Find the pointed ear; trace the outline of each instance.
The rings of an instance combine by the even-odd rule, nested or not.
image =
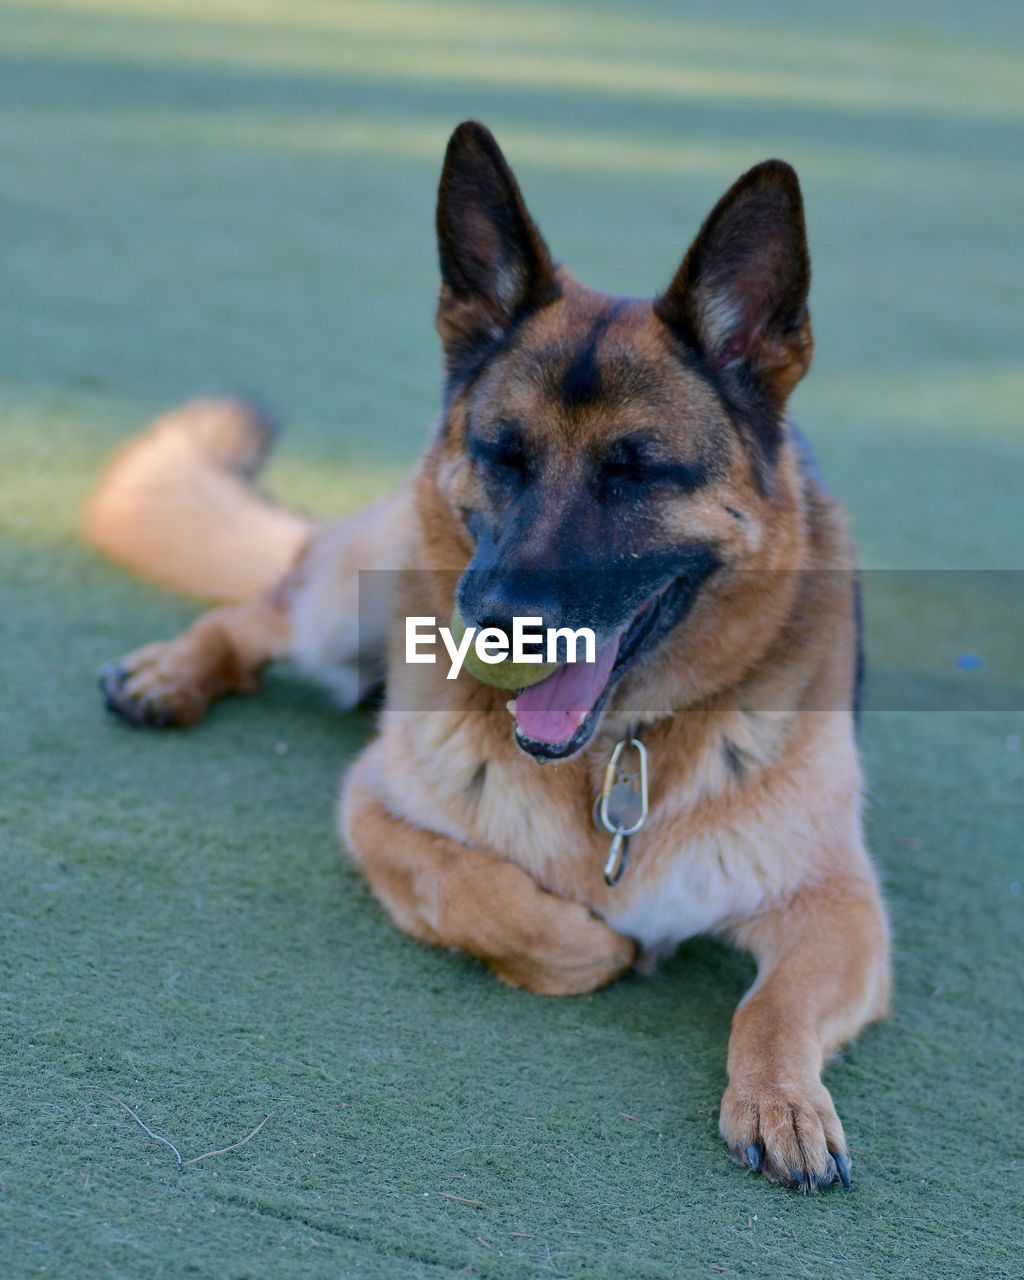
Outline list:
[[[548,248],[528,212],[517,183],[494,138],[485,127],[472,121],[459,124],[449,142],[440,182],[437,211],[437,231],[442,282],[436,322],[451,368],[503,334],[519,314],[556,298],[559,290]]]
[[[740,395],[761,393],[778,412],[795,385],[809,368],[813,347],[807,303],[810,274],[801,191],[795,171],[783,161],[769,160],[751,169],[722,197],[704,224],[667,290],[655,303],[656,314],[685,340],[698,348],[709,365]]]

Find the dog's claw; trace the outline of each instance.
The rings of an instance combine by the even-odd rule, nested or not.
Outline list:
[[[99,684],[106,710],[134,727],[162,727],[171,723],[171,717],[166,712],[153,707],[145,698],[131,698],[124,693],[124,686],[130,674],[119,662],[103,665],[99,673]]]
[[[120,713],[117,696],[124,678],[124,674],[119,668],[112,666],[104,666],[99,673],[99,685],[106,709],[114,713]]]
[[[745,1154],[749,1165],[752,1171],[756,1173],[760,1172],[761,1164],[761,1152],[759,1146],[755,1143],[747,1147]]]
[[[98,681],[106,709],[110,712],[123,718],[131,720],[133,718],[120,695],[128,673],[118,664],[107,664],[100,669]]]
[[[842,1153],[832,1153],[838,1174],[844,1188],[849,1191],[851,1185],[850,1159]]]
[[[123,682],[127,674],[119,664],[113,663],[102,666],[98,674],[99,686],[105,693],[109,692],[112,686],[116,686]]]

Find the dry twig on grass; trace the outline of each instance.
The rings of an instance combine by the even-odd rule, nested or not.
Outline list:
[[[150,1137],[171,1149],[175,1156],[179,1170],[185,1165],[183,1159],[177,1148],[166,1138],[150,1129],[134,1110],[124,1101],[112,1094],[92,1086],[86,1086],[92,1090],[113,1101],[123,1108]]]
[[[483,1209],[483,1203],[446,1191],[441,1191],[436,1193],[441,1197],[463,1204],[474,1209]]]
[[[93,1086],[86,1086],[91,1090],[113,1101],[123,1108],[144,1131],[154,1140],[168,1147],[174,1154],[179,1170],[216,1156],[222,1155],[241,1148],[253,1139],[269,1121],[274,1113],[268,1113],[251,1132],[238,1141],[221,1148],[209,1151],[195,1157],[185,1160],[176,1146],[166,1138],[152,1130],[141,1118],[134,1109],[117,1096]]]
[[[245,1145],[261,1131],[274,1113],[268,1113],[251,1132],[242,1139],[225,1147],[207,1152],[182,1162],[182,1167],[193,1165],[212,1157],[228,1153]]]

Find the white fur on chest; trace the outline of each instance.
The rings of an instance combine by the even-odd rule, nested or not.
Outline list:
[[[666,862],[660,876],[642,876],[639,866],[631,883],[629,868],[620,883],[611,890],[603,916],[616,931],[635,939],[645,952],[669,954],[682,940],[713,931],[730,918],[755,910],[764,896],[764,885],[738,847],[726,848],[721,841],[698,841],[688,845]]]

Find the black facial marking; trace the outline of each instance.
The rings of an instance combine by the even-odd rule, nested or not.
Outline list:
[[[596,354],[596,339],[592,336],[588,342],[575,356],[565,369],[560,380],[559,392],[564,405],[570,409],[579,407],[595,402],[602,395],[602,383],[600,370]]]
[[[573,409],[591,404],[601,397],[604,391],[599,359],[597,355],[598,344],[611,322],[623,307],[625,301],[619,301],[596,319],[580,348],[568,363],[561,377],[559,388],[560,397],[566,408]]]

